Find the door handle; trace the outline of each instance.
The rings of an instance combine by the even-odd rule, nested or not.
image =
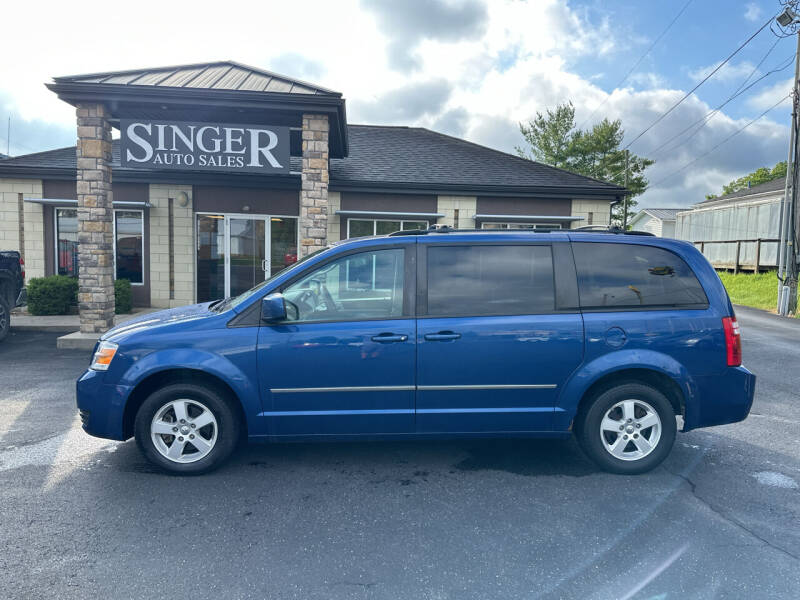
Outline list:
[[[433,334],[425,334],[424,339],[428,341],[442,341],[455,340],[460,338],[461,334],[450,331],[443,331]]]
[[[262,259],[261,264],[262,271],[266,272],[268,269],[268,260],[266,259]]]
[[[371,338],[372,341],[380,343],[401,342],[407,341],[408,335],[387,333],[382,333]]]

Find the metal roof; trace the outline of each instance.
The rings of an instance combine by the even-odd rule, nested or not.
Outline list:
[[[704,200],[700,205],[710,202],[716,202],[722,200],[730,200],[770,192],[776,191],[784,192],[786,180],[784,176],[755,186],[754,186],[737,191],[729,194]]]
[[[645,208],[641,209],[639,214],[646,213],[655,218],[668,221],[676,220],[676,214],[690,209],[687,207],[682,208]]]
[[[136,86],[150,86],[166,88],[187,88],[252,91],[274,93],[320,95],[341,97],[341,93],[302,81],[261,69],[228,60],[215,62],[86,74],[58,77],[53,77],[56,83],[76,83]]]

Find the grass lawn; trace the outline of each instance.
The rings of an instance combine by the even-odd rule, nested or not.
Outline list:
[[[748,273],[733,274],[725,271],[717,271],[733,303],[772,311],[776,311],[777,299],[777,280],[775,272],[769,272],[756,274]]]

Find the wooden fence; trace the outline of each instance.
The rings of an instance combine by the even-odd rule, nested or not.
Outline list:
[[[779,239],[771,238],[759,238],[755,239],[727,240],[717,240],[697,241],[693,243],[709,260],[716,269],[732,269],[736,274],[741,270],[748,270],[756,273],[762,270],[766,270],[777,267],[774,260],[764,261],[762,255],[762,244],[778,243]],[[754,257],[750,260],[744,260],[743,253],[743,245],[754,245]],[[716,252],[710,251],[723,244],[734,245],[733,249],[728,247],[725,252]]]

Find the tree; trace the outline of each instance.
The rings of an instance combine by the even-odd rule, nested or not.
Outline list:
[[[573,105],[569,102],[558,106],[553,110],[547,109],[544,115],[538,112],[533,120],[518,125],[527,145],[527,149],[517,147],[517,153],[522,157],[622,186],[625,181],[625,152],[621,147],[624,136],[621,120],[612,121],[604,119],[589,130],[576,129]],[[626,198],[629,222],[634,213],[632,209],[638,203],[633,199],[644,192],[649,184],[643,173],[655,161],[630,153],[628,159],[628,189],[630,193]],[[622,202],[613,208],[612,220],[621,225],[625,208]]]
[[[771,170],[767,167],[761,167],[749,174],[732,181],[728,184],[723,186],[722,195],[726,195],[757,185],[777,179],[786,179],[787,164],[786,161],[778,162]],[[708,194],[705,198],[710,199],[716,198],[717,194]]]

